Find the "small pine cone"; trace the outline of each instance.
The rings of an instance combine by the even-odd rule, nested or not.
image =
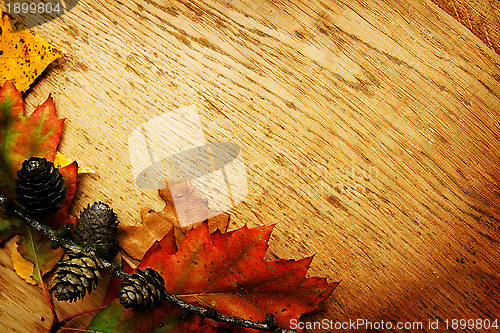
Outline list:
[[[117,229],[118,223],[117,216],[107,204],[100,202],[95,202],[91,205],[89,205],[81,212],[76,224],[73,237],[75,241],[85,246],[95,248],[97,256],[110,261],[118,252]]]
[[[15,181],[15,191],[17,201],[31,214],[37,218],[43,218],[56,212],[65,199],[66,189],[63,177],[53,163],[44,158],[34,157],[29,158],[22,163],[22,168],[17,173],[17,177]]]
[[[60,301],[67,301],[72,302],[83,298],[88,291],[89,294],[97,287],[98,281],[101,277],[101,266],[95,259],[80,253],[76,254],[71,252],[65,260],[58,262],[54,278],[53,277],[51,290],[54,291],[54,296]]]
[[[137,269],[131,276],[123,280],[119,290],[120,302],[126,308],[132,308],[134,312],[148,310],[152,309],[160,304],[166,293],[164,278],[157,272],[151,268],[147,268],[146,270]]]

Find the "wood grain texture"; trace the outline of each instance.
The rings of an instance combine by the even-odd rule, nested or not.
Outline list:
[[[460,1],[450,0],[434,0],[432,1],[461,23],[470,30],[486,44],[499,54],[500,54],[500,1],[496,0],[479,1],[473,0]]]
[[[475,37],[472,33],[428,0],[317,1],[180,1],[138,0],[131,2],[89,0],[80,2],[71,12],[34,30],[48,41],[65,50],[68,56],[54,64],[26,95],[26,108],[32,110],[52,92],[60,116],[68,118],[60,150],[97,171],[96,175],[83,177],[74,207],[74,214],[93,200],[102,200],[112,205],[124,225],[138,224],[141,205],[151,204],[159,211],[163,205],[156,192],[135,187],[131,174],[127,143],[130,132],[145,121],[168,110],[188,104],[197,104],[209,140],[238,142],[243,152],[248,172],[248,197],[231,211],[231,228],[276,223],[268,254],[269,258],[298,258],[316,254],[309,275],[327,276],[333,281],[343,280],[326,304],[326,311],[303,319],[418,321],[437,319],[498,317],[500,306],[500,255],[499,251],[500,185],[499,151],[500,143],[500,56]],[[29,310],[30,306],[2,306],[0,312],[21,318],[17,323],[0,316],[0,326],[20,332],[32,332],[47,324]],[[27,304],[41,306],[39,293],[19,282],[8,267],[2,267],[2,291],[14,285],[20,292],[1,293],[12,305],[21,294]],[[57,306],[70,313],[63,303]]]

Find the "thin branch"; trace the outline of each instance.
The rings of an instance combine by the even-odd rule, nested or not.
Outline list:
[[[99,261],[106,270],[123,280],[131,276],[128,273],[124,272],[121,264],[113,264],[96,256],[94,248],[86,248],[61,235],[49,227],[40,223],[12,200],[0,194],[0,206],[4,208],[6,215],[15,216],[36,230],[41,232],[55,245],[76,253],[83,253]],[[178,306],[184,315],[190,313],[194,313],[213,320],[226,323],[237,326],[276,333],[292,333],[297,331],[279,327],[272,314],[268,313],[264,322],[260,322],[248,320],[233,316],[225,315],[214,309],[203,308],[184,301],[173,295],[166,293],[165,300],[169,303]]]
[[[169,303],[177,306],[181,308],[181,311],[198,314],[204,317],[212,319],[219,322],[222,322],[237,326],[248,328],[256,329],[269,332],[278,333],[292,333],[297,331],[294,330],[279,328],[272,314],[267,313],[265,322],[257,322],[233,316],[225,315],[214,309],[209,309],[193,305],[192,303],[186,302],[171,294],[167,293],[164,299]]]
[[[122,279],[126,278],[130,275],[126,273],[117,265],[109,262],[103,259],[99,258],[95,255],[95,249],[88,247],[84,247],[65,237],[61,237],[56,231],[38,221],[21,207],[15,203],[12,199],[8,198],[2,194],[0,194],[0,206],[4,208],[6,215],[14,216],[41,233],[49,239],[53,244],[75,253],[82,253],[98,260],[102,265],[106,269],[111,273]]]

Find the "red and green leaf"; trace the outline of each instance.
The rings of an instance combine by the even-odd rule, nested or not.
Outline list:
[[[147,252],[138,268],[152,268],[161,273],[165,280],[167,291],[186,301],[206,307],[214,308],[223,313],[257,321],[264,321],[266,313],[273,313],[280,327],[288,327],[291,319],[298,319],[302,314],[317,310],[333,291],[338,283],[328,283],[325,278],[314,277],[306,278],[306,273],[313,258],[297,260],[263,260],[268,246],[268,242],[273,226],[256,227],[250,229],[246,227],[224,234],[217,231],[210,236],[207,223],[203,223],[200,227],[189,232],[177,250],[172,231]],[[98,314],[89,328],[97,329],[103,319]],[[146,313],[140,317],[146,322],[150,315]],[[109,326],[109,332],[120,326]],[[124,325],[120,320],[114,325]],[[122,316],[124,321],[130,318]]]
[[[39,105],[31,115],[25,120],[18,121],[12,124],[12,137],[5,142],[5,147],[10,158],[12,171],[15,172],[20,169],[23,161],[33,156],[44,157],[49,161],[53,161],[63,128],[64,119],[59,119],[55,114],[55,106],[52,97],[49,97],[43,104]]]
[[[57,117],[54,102],[50,96],[43,104],[39,105],[31,115],[25,117],[23,113],[23,102],[21,94],[9,80],[0,89],[0,192],[12,198],[14,197],[14,180],[17,172],[20,168],[23,161],[33,156],[44,157],[53,162],[62,132],[64,120]],[[45,219],[44,223],[56,229],[65,223],[73,222],[74,218],[69,217],[68,211],[78,187],[77,174],[78,168],[76,162],[60,169],[65,181],[67,191],[65,200],[58,213]],[[15,234],[26,235],[26,226],[13,218],[4,216],[0,211],[0,242],[9,238]],[[41,238],[35,239],[40,267],[44,270],[55,264],[55,260],[61,255],[60,251],[51,250],[48,243]],[[24,258],[33,262],[35,259],[26,238],[21,238],[18,249]]]

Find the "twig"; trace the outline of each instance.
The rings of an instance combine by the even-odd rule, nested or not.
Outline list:
[[[121,264],[113,264],[96,256],[94,248],[86,248],[61,235],[60,233],[41,223],[34,218],[21,207],[12,200],[0,194],[0,206],[4,208],[6,215],[14,216],[30,226],[44,235],[57,247],[61,247],[76,253],[83,253],[99,261],[106,270],[123,280],[131,275],[123,271]],[[248,320],[233,316],[225,315],[214,309],[203,308],[184,301],[173,295],[166,292],[165,301],[181,308],[181,314],[185,315],[189,313],[194,313],[216,321],[246,328],[250,328],[275,333],[292,333],[297,331],[279,327],[272,314],[268,313],[264,322],[260,322]]]
[[[181,317],[185,313],[194,313],[213,320],[226,323],[237,326],[248,328],[256,329],[269,332],[278,333],[291,333],[296,331],[294,330],[279,328],[272,314],[268,313],[264,322],[257,322],[233,316],[225,315],[214,309],[209,309],[193,305],[192,303],[186,302],[171,294],[167,293],[164,299],[169,303],[177,306],[181,308]]]
[[[71,330],[73,328],[65,328],[64,326],[70,321],[75,318],[86,314],[92,312],[104,309],[107,306],[102,306],[98,307],[83,311],[69,316],[57,323],[57,325],[54,325],[50,332],[57,332],[62,329]],[[84,331],[86,330],[82,330],[80,331]],[[73,330],[77,330],[75,329],[73,329]]]
[[[34,229],[40,232],[49,239],[56,248],[61,247],[75,253],[83,253],[98,260],[102,265],[106,269],[111,273],[122,279],[127,277],[130,275],[125,272],[117,265],[97,257],[93,248],[89,247],[84,247],[65,237],[60,236],[58,232],[43,224],[38,221],[21,207],[15,203],[12,199],[6,197],[2,194],[0,194],[0,204],[4,209],[6,215],[14,216],[30,226]]]

